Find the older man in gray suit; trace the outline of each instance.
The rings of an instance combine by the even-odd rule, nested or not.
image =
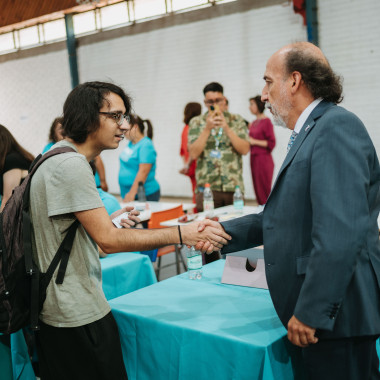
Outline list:
[[[376,352],[376,340],[380,334],[380,252],[377,219],[380,207],[380,168],[375,149],[363,124],[355,115],[336,105],[342,100],[342,88],[339,77],[335,75],[321,50],[309,43],[303,42],[284,46],[268,60],[264,77],[265,81],[262,97],[277,122],[292,130],[288,151],[264,210],[261,214],[243,217],[221,224],[233,240],[221,252],[226,253],[264,244],[267,281],[273,302],[280,319],[288,329],[288,339],[301,348],[308,377],[316,380],[337,379],[353,380],[380,379],[379,362]]]

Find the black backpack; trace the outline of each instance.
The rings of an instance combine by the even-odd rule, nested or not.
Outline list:
[[[69,147],[61,147],[52,150],[43,155],[39,155],[34,161],[29,169],[29,173],[20,185],[14,189],[12,195],[7,202],[0,216],[0,332],[8,334],[15,332],[24,327],[30,325],[33,330],[39,330],[38,318],[46,297],[46,290],[56,268],[60,264],[56,280],[56,284],[62,284],[79,221],[77,220],[69,227],[68,231],[52,261],[46,273],[41,273],[33,259],[32,250],[32,226],[29,211],[30,185],[32,177],[40,165],[47,159],[58,154],[76,151]]]

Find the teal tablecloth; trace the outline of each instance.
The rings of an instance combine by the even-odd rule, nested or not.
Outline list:
[[[4,344],[0,341],[0,373],[1,379],[9,380],[13,380],[12,371],[11,351],[8,346]]]
[[[146,286],[153,284],[157,282],[154,270],[151,262],[148,256],[137,253],[127,252],[129,253],[119,253],[110,255],[101,260],[103,287],[107,300],[129,293]],[[33,369],[29,359],[25,342],[22,331],[11,335],[11,350],[0,343],[0,380],[35,380]]]
[[[295,354],[291,360],[290,352],[297,352],[286,339],[286,331],[277,316],[267,290],[220,284],[224,263],[224,259],[204,266],[202,281],[189,280],[186,273],[110,301],[113,313],[118,324],[122,342],[123,353],[129,379],[148,380],[214,380],[293,379],[295,375],[302,372],[299,358]]]
[[[157,282],[156,276],[150,258],[146,255],[138,253],[126,252],[128,253],[118,253],[109,255],[105,258],[101,258],[102,276],[103,290],[108,301],[109,300],[124,295]]]

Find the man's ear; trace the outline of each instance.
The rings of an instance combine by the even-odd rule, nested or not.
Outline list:
[[[292,94],[296,93],[300,87],[302,83],[302,76],[300,72],[296,71],[294,71],[291,75],[292,82],[291,89]]]

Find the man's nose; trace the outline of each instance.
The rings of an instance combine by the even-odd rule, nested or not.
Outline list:
[[[129,128],[129,124],[127,120],[123,117],[122,120],[122,124],[118,127],[124,132],[126,132]]]

